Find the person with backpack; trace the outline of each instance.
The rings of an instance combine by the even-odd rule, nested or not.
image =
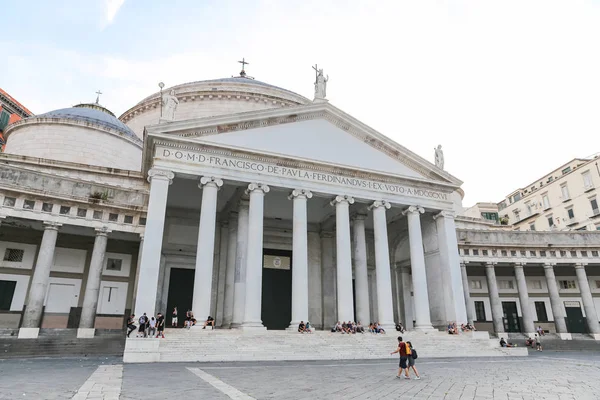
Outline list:
[[[398,345],[397,349],[393,352],[391,354],[399,353],[400,357],[399,367],[397,377],[398,378],[410,379],[409,375],[409,371],[407,363],[409,358],[411,354],[411,350],[409,345],[403,341],[401,336],[397,337]],[[403,370],[405,373],[404,377],[402,374]]]
[[[411,342],[409,341],[406,342],[410,349],[410,354],[407,359],[408,363],[408,369],[412,368],[416,376],[414,379],[416,380],[420,380],[421,379],[417,369],[416,370],[415,364],[415,360],[416,360],[418,356],[416,351],[413,347]]]
[[[138,320],[139,324],[138,333],[135,337],[147,337],[146,325],[148,320],[148,319],[145,312]]]

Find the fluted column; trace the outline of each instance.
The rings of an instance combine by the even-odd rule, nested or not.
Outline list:
[[[370,317],[369,298],[369,288],[367,264],[366,233],[365,235],[365,222],[366,214],[358,214],[354,215],[353,222],[354,248],[354,265],[355,283],[356,305],[356,312],[357,320],[366,325],[371,321]]]
[[[407,216],[408,224],[411,267],[413,287],[415,315],[415,330],[425,331],[432,330],[431,320],[429,306],[428,292],[422,236],[420,217],[424,212],[423,207],[411,206],[402,213]]]
[[[192,307],[193,314],[200,320],[205,320],[210,314],[212,281],[213,275],[214,250],[215,240],[217,198],[218,190],[224,184],[221,179],[213,177],[202,177],[198,186],[203,189],[198,238],[197,246]]]
[[[44,231],[28,295],[28,300],[23,317],[22,326],[19,331],[18,338],[37,338],[41,322],[45,298],[48,288],[51,268],[53,264],[56,242],[58,234],[58,230],[61,224],[53,223],[44,223]]]
[[[499,294],[496,276],[494,267],[496,263],[488,262],[486,265],[486,274],[491,307],[493,323],[494,329],[496,333],[501,333],[505,332],[503,318],[503,311],[502,304],[500,299]]]
[[[246,193],[239,202],[238,211],[238,222],[236,248],[235,268],[234,279],[234,289],[233,316],[231,326],[233,328],[240,327],[244,319],[246,288],[246,275],[248,239],[248,233],[249,201]]]
[[[307,210],[307,199],[311,199],[312,195],[310,191],[302,189],[296,189],[291,192],[288,199],[293,200],[293,242],[292,265],[292,320],[290,324],[290,329],[296,329],[300,321],[308,321],[308,233]]]
[[[229,236],[227,250],[227,260],[225,278],[225,286],[224,309],[223,314],[224,316],[223,327],[228,328],[232,326],[233,315],[234,292],[236,259],[237,239],[237,230],[238,212],[231,212],[229,217],[228,232]]]
[[[577,277],[581,296],[586,316],[587,326],[588,324],[589,333],[597,339],[600,339],[600,327],[598,319],[598,315],[595,307],[588,280],[585,269],[586,264],[582,263],[577,263],[575,266],[575,270]]]
[[[515,263],[514,268],[518,291],[522,317],[523,324],[522,329],[523,333],[525,333],[533,337],[535,333],[534,319],[530,304],[528,293],[528,290],[524,273],[523,263]]]
[[[466,268],[466,264],[461,262],[461,275],[463,284],[463,288],[464,298],[467,314],[468,323],[473,324],[476,317],[474,308],[474,304],[472,304],[470,296],[470,288]]]
[[[77,333],[78,338],[93,338],[95,333],[94,326],[100,292],[101,280],[105,257],[109,230],[105,227],[100,229],[96,229],[96,235],[88,274],[78,332]]]
[[[174,172],[152,168],[148,174],[148,179],[150,183],[150,191],[147,216],[147,223],[145,228],[144,245],[142,248],[142,252],[136,297],[135,311],[135,315],[139,316],[146,312],[149,315],[157,315],[155,310],[160,267],[164,227],[166,211],[166,206],[169,186],[174,178]]]
[[[553,263],[544,263],[544,270],[548,288],[554,321],[557,333],[563,338],[569,338],[568,329],[567,329],[565,320],[566,314],[563,303],[561,301],[555,276],[553,268],[555,264]]]
[[[143,232],[140,236],[140,240],[138,250],[137,260],[136,267],[136,271],[134,281],[133,293],[132,302],[131,306],[132,310],[135,310],[137,300],[138,287],[139,279],[142,254],[143,250],[144,235]]]
[[[324,329],[331,328],[336,322],[338,320],[336,307],[336,288],[337,290],[336,278],[337,274],[334,262],[335,257],[334,252],[335,248],[333,232],[325,231],[321,231],[322,274],[322,278],[321,282],[322,286],[322,293],[323,325]]]
[[[337,258],[336,262],[337,280],[337,308],[338,312],[337,319],[344,321],[350,321],[354,320],[353,292],[352,281],[351,246],[350,232],[349,211],[349,205],[354,203],[354,199],[350,196],[336,196],[330,203],[336,207],[336,254]]]
[[[246,278],[245,313],[242,328],[247,329],[265,329],[262,324],[261,311],[263,252],[264,197],[270,190],[268,185],[257,183],[250,183],[247,190],[250,198],[248,226]]]
[[[405,329],[413,329],[414,327],[412,284],[410,271],[410,267],[406,266],[400,266],[400,275],[402,290],[402,305],[404,313],[404,321],[403,321]]]
[[[369,208],[373,211],[374,240],[375,248],[376,270],[377,297],[378,301],[378,320],[387,332],[395,328],[393,309],[393,303],[391,277],[389,254],[389,246],[386,216],[386,210],[392,207],[388,201],[374,201]]]

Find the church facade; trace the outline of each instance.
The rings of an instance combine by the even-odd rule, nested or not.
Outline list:
[[[461,211],[462,182],[443,170],[443,155],[438,147],[434,165],[330,104],[325,98],[327,80],[319,70],[313,99],[244,76],[182,84],[149,96],[117,118],[97,102],[37,115],[9,126],[0,179],[0,252],[5,256],[0,266],[0,327],[18,329],[20,338],[38,337],[40,328],[77,328],[79,337],[93,337],[96,329],[120,329],[127,314],[169,315],[176,306],[180,316],[191,309],[199,321],[214,315],[218,327],[248,330],[285,329],[307,320],[318,329],[328,329],[338,321],[378,322],[390,330],[398,321],[410,328],[425,331],[476,320],[478,288],[467,275],[479,276],[481,266],[499,262],[468,255],[464,250],[487,245],[491,256],[495,243],[465,241],[463,236],[496,229],[455,215]],[[495,331],[503,332],[504,309],[488,267],[489,301]],[[591,248],[600,242],[590,236],[586,264],[592,280],[596,269]],[[591,333],[594,327],[588,295],[581,291]],[[528,310],[516,317],[534,321]],[[578,241],[562,243],[571,249]]]

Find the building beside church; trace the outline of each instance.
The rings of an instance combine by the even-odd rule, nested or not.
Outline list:
[[[175,306],[181,314],[191,309],[199,320],[214,315],[219,327],[248,330],[285,329],[308,319],[314,327],[327,329],[339,320],[378,321],[390,330],[398,320],[410,328],[425,331],[471,320],[497,331],[529,330],[534,322],[556,321],[556,332],[567,334],[564,302],[582,302],[588,333],[599,333],[597,312],[600,287],[590,289],[598,272],[600,243],[595,233],[541,237],[529,232],[512,232],[480,219],[454,216],[462,211],[462,182],[444,170],[440,147],[433,164],[330,104],[325,97],[327,80],[320,69],[316,78],[314,99],[247,77],[244,72],[238,77],[186,83],[151,94],[117,118],[98,101],[36,115],[8,126],[6,150],[0,157],[0,305],[0,327],[17,329],[21,338],[36,338],[40,328],[77,328],[79,337],[93,337],[96,329],[119,329],[128,314],[169,314]],[[548,307],[545,316],[519,304],[537,304],[537,294]],[[556,278],[576,284],[559,291]]]
[[[0,152],[3,151],[5,142],[3,133],[7,126],[12,123],[32,115],[33,113],[11,96],[7,92],[0,88]]]

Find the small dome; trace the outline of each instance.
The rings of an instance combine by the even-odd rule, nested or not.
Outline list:
[[[59,109],[35,116],[34,118],[60,118],[69,119],[87,122],[99,125],[103,127],[115,130],[132,139],[137,143],[141,144],[142,142],[133,131],[122,122],[116,118],[114,114],[107,109],[98,104],[92,103],[90,104],[80,104],[70,108]]]

